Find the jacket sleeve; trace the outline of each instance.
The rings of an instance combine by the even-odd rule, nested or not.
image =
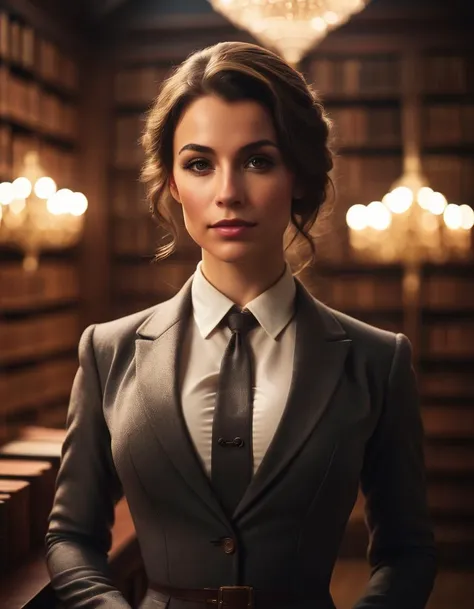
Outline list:
[[[123,493],[112,462],[110,435],[104,419],[102,407],[102,395],[93,346],[94,325],[84,331],[79,344],[79,367],[73,384],[67,419],[67,434],[63,447],[62,458],[56,485],[56,492],[46,537],[46,558],[53,588],[67,609],[130,609],[129,605],[117,589],[113,587],[108,575],[107,555],[111,545],[111,530],[114,520],[114,506]]]
[[[419,406],[417,386],[412,364],[411,342],[403,335],[398,333],[382,411],[376,429],[367,446],[361,478],[361,487],[366,499],[366,522],[369,532],[368,558],[371,568],[371,577],[364,596],[353,609],[424,609],[432,589],[436,572],[436,556],[433,532],[428,512],[423,449],[423,429]]]

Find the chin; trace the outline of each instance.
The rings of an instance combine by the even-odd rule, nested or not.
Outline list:
[[[207,255],[218,261],[226,263],[239,263],[251,261],[257,258],[261,257],[262,253],[254,246],[248,243],[240,243],[236,242],[234,243],[222,244],[221,247],[203,248],[207,253]]]

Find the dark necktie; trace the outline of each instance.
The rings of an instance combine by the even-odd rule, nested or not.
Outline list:
[[[226,322],[233,333],[224,354],[220,369],[212,433],[211,482],[228,515],[232,515],[250,482],[253,472],[252,428],[253,370],[251,353],[248,341],[248,332],[259,324],[254,316],[248,311],[241,312],[237,307],[233,307],[228,314]]]

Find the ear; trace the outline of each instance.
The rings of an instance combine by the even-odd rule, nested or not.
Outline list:
[[[172,174],[169,178],[168,183],[169,189],[172,196],[178,203],[181,203],[178,189],[177,188],[173,175]]]

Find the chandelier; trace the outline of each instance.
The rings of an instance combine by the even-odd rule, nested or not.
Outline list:
[[[214,9],[222,14],[238,27],[242,27],[250,32],[265,45],[273,47],[291,64],[297,64],[301,59],[315,44],[321,40],[333,29],[348,21],[351,16],[365,7],[369,0],[209,0]]]
[[[402,62],[402,75],[404,80],[402,98],[402,133],[404,145],[403,173],[381,200],[372,202],[368,205],[356,204],[349,209],[346,216],[349,232],[350,243],[357,257],[374,261],[404,264],[410,266],[419,265],[427,262],[442,263],[449,260],[468,258],[471,252],[471,230],[474,225],[474,211],[470,206],[447,201],[443,193],[433,191],[422,171],[420,155],[421,141],[420,127],[421,115],[419,65],[417,56],[407,55]]]
[[[422,171],[420,155],[421,145],[421,109],[419,57],[408,53],[402,63],[403,88],[402,97],[403,173],[380,201],[373,201],[367,205],[355,204],[347,211],[346,220],[349,230],[350,243],[356,258],[367,262],[392,263],[401,264],[403,273],[402,292],[404,319],[404,330],[411,340],[415,360],[420,350],[420,332],[421,270],[424,263],[442,263],[452,260],[468,260],[472,254],[471,231],[474,225],[474,210],[469,205],[448,202],[444,194],[432,189]]]
[[[40,251],[46,249],[60,249],[70,247],[77,243],[82,232],[84,217],[88,204],[86,197],[81,193],[65,188],[58,190],[53,179],[45,175],[40,165],[37,152],[28,152],[25,157],[23,169],[20,176],[13,181],[0,183],[0,244],[17,247],[24,253],[23,266],[26,271],[37,270]]]

